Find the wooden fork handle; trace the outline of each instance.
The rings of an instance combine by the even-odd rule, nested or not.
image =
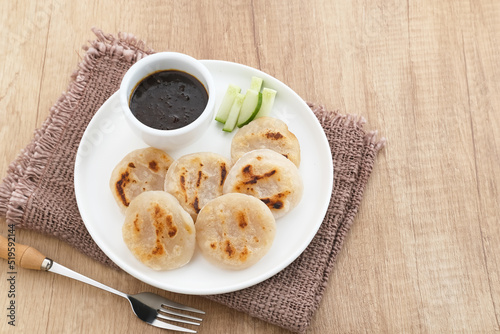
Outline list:
[[[8,239],[1,235],[0,236],[0,257],[5,259],[9,261],[14,261],[16,265],[27,269],[42,270],[42,264],[46,257],[36,249],[32,247],[18,243]]]

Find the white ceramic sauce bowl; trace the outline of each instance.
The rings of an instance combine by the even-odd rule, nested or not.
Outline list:
[[[190,56],[181,53],[171,52],[162,52],[150,55],[138,61],[127,71],[122,80],[119,91],[119,100],[127,122],[134,133],[142,139],[147,145],[165,150],[180,148],[188,145],[194,142],[207,128],[213,118],[216,96],[216,91],[214,81],[209,71],[201,62]],[[130,109],[129,103],[131,95],[138,84],[145,78],[155,72],[163,70],[176,70],[185,72],[197,78],[204,86],[208,94],[208,101],[204,110],[198,118],[191,123],[181,128],[169,130],[162,130],[153,128],[144,124],[135,117]]]

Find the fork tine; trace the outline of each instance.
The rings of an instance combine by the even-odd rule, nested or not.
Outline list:
[[[164,298],[162,302],[162,306],[163,305],[176,309],[184,311],[187,311],[201,314],[205,314],[205,312],[198,309],[187,306]]]
[[[156,327],[176,331],[188,333],[197,333],[197,331],[181,327],[174,325],[155,319],[150,324]]]
[[[159,318],[165,320],[173,321],[188,324],[195,325],[199,326],[201,324],[196,322],[183,319],[181,319],[159,313],[157,314],[157,318]]]
[[[204,319],[200,318],[186,314],[178,312],[168,309],[164,307],[160,307],[159,310],[160,311],[168,314],[182,317],[194,320],[201,321]]]

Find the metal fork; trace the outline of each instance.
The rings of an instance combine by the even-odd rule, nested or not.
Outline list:
[[[170,330],[191,333],[196,333],[196,331],[168,323],[162,320],[171,321],[194,325],[199,325],[202,319],[194,316],[178,312],[177,310],[186,311],[201,314],[206,314],[203,311],[180,304],[172,301],[153,293],[145,292],[133,295],[126,294],[71,270],[61,265],[46,257],[37,250],[31,247],[10,241],[0,235],[0,257],[9,261],[9,265],[13,260],[19,266],[28,269],[40,270],[52,272],[89,284],[127,299],[130,303],[134,313],[142,320],[153,326]]]

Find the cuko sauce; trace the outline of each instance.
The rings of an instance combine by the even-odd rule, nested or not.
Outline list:
[[[171,130],[181,128],[195,121],[203,113],[208,101],[208,94],[203,84],[195,77],[185,72],[176,70],[162,70],[151,74],[140,81],[132,92],[130,99],[130,108],[133,114],[139,121],[148,126],[156,129],[165,130]]]

